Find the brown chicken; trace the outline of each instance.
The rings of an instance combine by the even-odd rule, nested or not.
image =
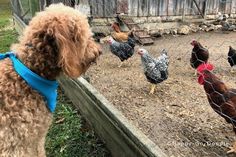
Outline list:
[[[236,50],[230,46],[229,47],[228,56],[227,60],[228,58],[228,62],[232,68],[231,68],[230,72],[232,73],[235,72],[236,68]]]
[[[191,56],[190,63],[192,67],[192,68],[197,69],[199,65],[201,65],[203,63],[207,63],[207,62],[209,58],[209,54],[208,50],[201,45],[200,42],[196,41],[197,40],[192,40],[191,44],[193,47]],[[195,70],[195,74],[196,76],[196,72]]]
[[[120,28],[119,23],[115,22],[114,22],[111,27],[112,27],[113,31],[114,30],[111,34],[111,35],[113,38],[114,39],[119,42],[126,42],[128,41],[128,37],[131,35],[132,35],[133,30],[131,30],[128,32],[122,32]]]
[[[198,83],[202,85],[203,85],[205,91],[210,105],[213,109],[216,112],[223,117],[224,117],[227,122],[232,124],[233,125],[233,129],[236,135],[236,89],[232,89],[227,87],[220,79],[211,72],[213,70],[213,66],[214,65],[202,63],[197,69],[198,75]],[[236,141],[234,144],[227,153],[236,153]]]

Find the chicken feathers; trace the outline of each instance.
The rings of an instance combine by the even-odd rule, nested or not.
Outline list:
[[[192,53],[191,56],[190,63],[192,67],[192,68],[197,69],[199,65],[201,65],[203,63],[207,63],[207,62],[209,58],[209,54],[208,50],[201,45],[198,41],[194,40],[191,43],[191,45],[193,45]]]
[[[131,57],[134,53],[135,41],[130,37],[128,37],[128,41],[126,42],[118,42],[116,41],[111,37],[108,42],[109,42],[110,46],[110,51],[111,49],[112,54],[116,55],[121,61],[122,63],[125,59],[126,60]]]
[[[145,75],[148,81],[153,84],[157,84],[162,82],[168,78],[168,72],[169,58],[167,55],[167,54],[166,50],[162,50],[162,51],[161,55],[157,58],[153,58],[148,52],[148,51],[144,49],[140,49],[139,52],[140,56],[141,54],[141,59],[144,72]]]
[[[236,65],[236,50],[234,49],[230,46],[229,48],[228,57],[228,61],[231,67],[234,67],[232,66]]]

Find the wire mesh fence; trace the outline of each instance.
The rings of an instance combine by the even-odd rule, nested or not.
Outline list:
[[[50,4],[62,2],[66,5],[76,8],[91,17],[103,17],[99,20],[106,21],[102,24],[94,20],[91,25],[96,32],[109,32],[104,35],[110,35],[114,38],[114,33],[117,33],[117,40],[121,37],[122,27],[118,26],[118,30],[111,26],[115,20],[123,26],[128,25],[123,22],[116,19],[102,19],[105,17],[115,17],[117,13],[132,14],[132,18],[136,18],[135,22],[140,24],[140,29],[146,30],[149,34],[154,30],[158,29],[158,39],[154,39],[154,44],[146,46],[137,43],[133,50],[136,52],[125,59],[120,59],[119,52],[111,52],[108,39],[103,45],[103,54],[97,64],[89,69],[88,74],[91,78],[91,83],[101,92],[139,128],[146,134],[169,156],[198,156],[205,157],[226,156],[226,152],[236,137],[233,130],[236,130],[236,90],[230,88],[235,88],[235,77],[234,68],[236,52],[228,47],[236,48],[235,19],[234,20],[235,6],[236,2],[228,0],[210,1],[199,1],[200,10],[194,5],[194,1],[189,2],[181,1],[180,5],[176,1],[172,1],[168,5],[163,1],[158,1],[158,5],[163,4],[164,8],[157,8],[153,11],[151,1],[141,3],[140,1],[136,4],[132,1],[98,1],[94,0],[86,1],[74,1],[70,0],[66,1],[44,1],[37,6],[42,9]],[[203,20],[194,24],[194,30],[192,23],[186,24],[186,27],[181,28],[182,23],[174,24],[175,21],[168,20],[173,23],[167,23],[168,18],[172,13],[176,16],[184,16],[190,14],[199,18],[201,13],[205,16],[208,13],[215,15],[214,19],[210,21]],[[23,19],[27,23],[34,15],[34,10],[30,9],[31,4],[30,1],[14,1],[12,4],[14,12]],[[166,64],[167,60],[159,59],[155,59],[160,56],[163,49],[165,49],[169,58],[169,64]],[[157,15],[159,20],[152,21],[146,17],[141,18],[152,14]],[[122,32],[126,39],[132,38],[129,33],[133,29],[126,28],[129,32]],[[156,84],[156,90],[153,87],[149,95],[149,84]],[[152,81],[158,76],[162,81]],[[165,18],[166,22],[161,22],[164,17],[164,13],[167,13]],[[208,7],[204,6],[206,2],[211,3]],[[131,2],[134,6],[128,11]],[[117,66],[126,59],[121,67]],[[140,48],[145,49],[145,53],[141,52]],[[178,33],[182,31],[187,30],[187,33]],[[122,50],[122,54],[124,58],[125,50]],[[189,34],[184,37],[180,34]],[[115,49],[121,50],[118,45]],[[165,68],[162,71],[163,63]],[[124,44],[130,44],[128,41]],[[188,4],[183,5],[184,2]]]
[[[11,0],[11,4],[13,13],[15,14],[22,20],[27,24],[28,24],[28,23],[33,16],[35,15],[36,11],[39,11],[39,7],[37,2],[36,1],[24,0]]]

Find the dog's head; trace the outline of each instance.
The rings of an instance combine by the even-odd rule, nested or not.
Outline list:
[[[97,57],[101,54],[100,46],[95,43],[92,37],[92,33],[89,26],[88,21],[86,16],[82,14],[77,10],[70,7],[65,6],[62,4],[55,4],[51,5],[43,11],[38,13],[30,22],[24,33],[22,42],[25,44],[30,42],[31,45],[42,55],[48,55],[48,64],[53,64],[67,75],[71,77],[78,77],[87,70],[90,64],[95,61]],[[53,62],[50,63],[50,56],[54,56]],[[46,54],[42,54],[43,51]]]

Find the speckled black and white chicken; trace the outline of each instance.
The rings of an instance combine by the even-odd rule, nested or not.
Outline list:
[[[143,49],[139,49],[138,52],[138,53],[141,57],[142,64],[144,72],[145,75],[147,79],[152,85],[150,92],[150,94],[153,94],[155,90],[156,84],[160,83],[167,79],[168,77],[168,72],[169,58],[165,49],[162,50],[161,54],[158,58],[154,58],[149,54],[147,50]]]
[[[121,63],[119,67],[121,67],[121,66],[123,62],[124,61],[131,57],[134,53],[135,41],[133,38],[129,37],[128,36],[128,41],[126,42],[121,42],[115,41],[111,36],[108,41],[108,42],[110,45],[110,49],[112,53],[118,57],[121,61]]]

